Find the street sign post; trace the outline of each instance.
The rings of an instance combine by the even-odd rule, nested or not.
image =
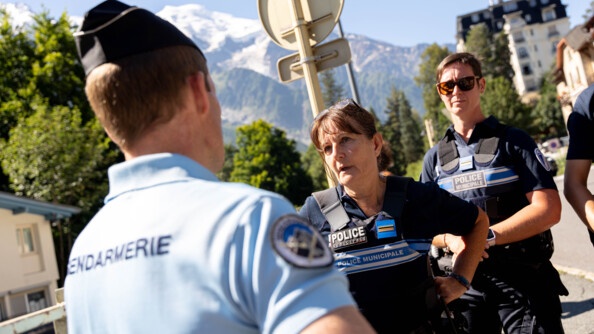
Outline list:
[[[328,69],[340,66],[349,62],[351,58],[350,48],[347,40],[343,38],[341,38],[322,44],[320,44],[312,48],[315,66],[318,73]],[[295,53],[278,60],[277,65],[280,80],[285,83],[293,81],[304,77],[303,67],[300,58],[299,53]]]
[[[314,117],[325,108],[318,78],[314,54],[312,47],[326,38],[332,31],[338,20],[345,0],[258,0],[258,13],[264,28],[273,41],[283,48],[299,51],[299,60],[307,88]]]
[[[313,46],[322,41],[331,33],[337,23],[343,7],[344,0],[258,0],[258,14],[265,30],[274,42],[285,49],[294,50],[300,50],[300,45],[297,39],[296,26],[293,13],[293,7],[298,5],[301,9],[303,23],[307,26],[307,31],[306,35],[310,46]]]
[[[314,118],[325,107],[318,77],[318,67],[326,69],[337,63],[347,56],[344,50],[344,41],[329,43],[316,49],[314,47],[323,40],[331,33],[339,19],[345,0],[258,0],[258,11],[261,22],[265,30],[274,42],[285,49],[298,50],[297,54],[280,59],[277,64],[281,81],[291,81],[302,77],[305,79]],[[333,186],[337,184],[336,180],[331,172],[326,168],[326,173],[329,185]],[[348,57],[350,60],[350,50],[347,42],[345,47],[349,49]]]

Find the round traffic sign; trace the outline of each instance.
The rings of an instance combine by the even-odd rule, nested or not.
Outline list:
[[[285,49],[294,50],[298,50],[299,46],[296,38],[294,22],[298,21],[293,16],[292,2],[296,2],[296,5],[302,4],[303,18],[308,25],[309,37],[309,45],[313,46],[322,41],[331,33],[339,19],[345,0],[258,0],[258,12],[260,20],[265,30],[274,42]]]

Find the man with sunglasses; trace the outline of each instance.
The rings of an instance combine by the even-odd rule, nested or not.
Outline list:
[[[506,333],[563,333],[559,295],[568,295],[559,274],[550,262],[553,246],[550,228],[560,220],[561,206],[559,195],[546,160],[531,137],[523,130],[501,123],[493,116],[486,117],[481,108],[480,98],[486,87],[479,60],[471,53],[455,53],[446,57],[437,68],[437,91],[450,114],[453,123],[439,142],[425,154],[421,178],[422,182],[434,182],[454,195],[467,200],[485,210],[490,220],[490,229],[483,256],[469,290],[450,306],[464,314],[470,333],[487,333],[500,334],[503,328]],[[446,234],[434,237],[433,244],[455,257],[465,246],[460,237]]]

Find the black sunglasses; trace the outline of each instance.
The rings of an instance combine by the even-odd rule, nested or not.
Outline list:
[[[457,86],[463,91],[468,91],[473,89],[475,85],[475,80],[482,78],[478,76],[468,76],[458,79],[457,81],[451,80],[445,82],[441,82],[436,84],[438,91],[441,95],[449,95],[453,93],[455,86]]]

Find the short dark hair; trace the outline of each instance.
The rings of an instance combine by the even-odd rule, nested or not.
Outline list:
[[[474,75],[478,77],[483,77],[482,72],[480,60],[472,54],[467,52],[460,52],[451,54],[444,58],[438,66],[436,76],[436,83],[439,83],[444,70],[447,66],[453,63],[459,63],[466,64],[470,65],[473,71]]]

